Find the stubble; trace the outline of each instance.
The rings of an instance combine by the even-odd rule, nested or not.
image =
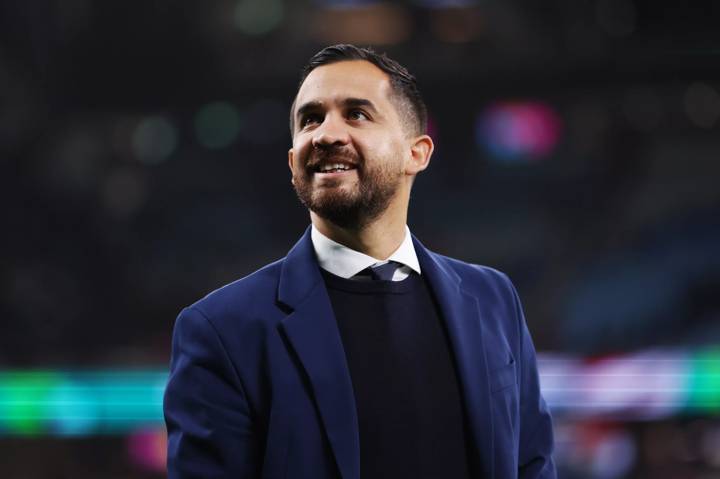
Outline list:
[[[370,164],[356,155],[349,155],[347,151],[329,151],[325,150],[310,161],[302,171],[293,173],[293,182],[296,193],[302,204],[316,214],[342,228],[360,229],[372,222],[386,210],[401,184],[402,172],[394,163],[378,161],[374,164]],[[357,179],[354,185],[341,185],[348,181],[339,179],[319,185],[315,184],[314,175],[314,166],[323,161],[325,155],[328,159],[343,156],[355,164]]]

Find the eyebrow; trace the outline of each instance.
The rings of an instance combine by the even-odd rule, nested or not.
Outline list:
[[[374,113],[377,113],[377,109],[373,103],[373,102],[367,99],[359,98],[346,98],[340,103],[345,107],[366,107]],[[322,108],[323,102],[315,100],[303,104],[297,109],[296,118],[301,118],[302,116],[310,111],[316,110]]]
[[[349,107],[366,107],[374,112],[378,112],[375,106],[370,100],[359,98],[349,98],[343,101],[344,106]]]

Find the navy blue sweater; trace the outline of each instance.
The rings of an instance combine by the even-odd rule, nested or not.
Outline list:
[[[436,479],[469,479],[466,435],[462,400],[453,357],[443,322],[431,292],[422,277],[414,273],[402,281],[359,281],[344,279],[323,270],[323,275],[338,324],[351,376],[358,413],[361,456],[361,475],[362,479],[403,478]]]

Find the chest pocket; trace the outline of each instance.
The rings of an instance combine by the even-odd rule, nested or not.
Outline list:
[[[503,390],[516,384],[516,374],[515,370],[516,364],[514,358],[510,357],[508,363],[498,368],[492,369],[489,373],[489,379],[491,394]]]

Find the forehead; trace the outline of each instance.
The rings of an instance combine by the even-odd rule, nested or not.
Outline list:
[[[364,60],[353,60],[351,61],[342,61],[318,67],[309,74],[301,86],[296,99],[296,105],[301,105],[305,103],[318,101],[324,103],[338,102],[346,98],[360,98],[370,100],[377,104],[388,103],[391,86],[388,75],[372,63]]]

